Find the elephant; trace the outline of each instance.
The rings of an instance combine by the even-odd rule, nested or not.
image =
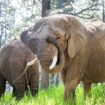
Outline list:
[[[43,18],[36,22],[36,24],[29,30],[24,30],[21,34],[21,40],[31,49],[33,53],[36,53],[43,69],[49,73],[59,73],[60,71],[64,86],[64,99],[66,100],[70,99],[75,96],[75,91],[78,84],[82,81],[84,89],[84,95],[88,94],[91,88],[91,84],[93,83],[104,82],[105,80],[105,23],[97,21],[82,23],[77,17],[70,15],[66,14],[63,14],[59,15],[54,15]]]
[[[13,88],[13,96],[15,96],[18,101],[18,99],[20,100],[24,95],[25,90],[27,90],[29,85],[29,88],[31,92],[32,96],[34,96],[38,94],[39,82],[39,64],[37,60],[33,61],[35,62],[30,62],[34,60],[32,59],[37,59],[37,57],[23,42],[19,39],[14,39],[14,40],[10,42],[10,43],[6,45],[2,48],[1,47],[0,54],[0,97],[4,94],[6,85],[6,81],[10,82],[9,83]]]

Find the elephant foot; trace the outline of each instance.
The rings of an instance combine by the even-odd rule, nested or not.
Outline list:
[[[24,96],[24,92],[20,93],[18,92],[16,92],[11,95],[14,96],[15,96],[17,101],[20,101]]]
[[[31,92],[32,96],[38,96],[38,88],[34,88],[36,89],[32,89]]]
[[[17,96],[16,97],[16,101],[20,101],[23,97],[25,95],[19,96],[21,95]]]
[[[39,86],[39,84],[35,84],[36,82],[35,80],[33,84],[33,82],[29,84],[32,97],[33,96],[38,96]]]
[[[0,76],[0,97],[2,97],[4,95],[5,91],[6,84],[6,80],[4,79]]]
[[[89,97],[91,97],[91,83],[83,83],[84,91],[84,98]]]
[[[24,97],[24,92],[19,93],[21,92],[17,92],[16,96],[16,100],[19,101]]]
[[[24,97],[25,89],[25,83],[19,82],[21,83],[16,83],[14,86],[14,92],[16,95],[16,100],[20,100]]]
[[[72,93],[66,94],[64,96],[64,100],[67,104],[68,105],[76,105],[76,101],[75,92],[70,92]]]
[[[75,92],[68,92],[66,91],[64,95],[64,99],[65,101],[74,100],[75,98]]]
[[[65,84],[65,89],[64,96],[64,100],[68,102],[74,102],[74,101],[76,98],[75,94],[75,90],[77,86],[77,82],[72,81],[70,82]]]
[[[13,85],[13,89],[12,96],[15,97],[17,96],[16,89]]]

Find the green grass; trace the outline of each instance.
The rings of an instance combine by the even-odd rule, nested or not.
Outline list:
[[[83,88],[80,86],[79,85],[77,89],[76,90],[76,98],[74,103],[73,100],[71,104],[69,103],[65,103],[63,98],[64,90],[63,86],[56,87],[50,88],[47,90],[41,90],[39,93],[38,97],[32,97],[30,94],[30,93],[26,96],[25,94],[25,96],[21,101],[17,102],[15,99],[15,98],[12,97],[10,93],[7,93],[1,98],[0,105],[74,105],[75,102],[76,104],[77,105],[105,105],[105,86],[101,84],[97,84],[99,85],[95,86],[96,85],[92,86],[91,94],[93,95],[89,98],[88,96],[86,99],[84,99],[83,94]]]

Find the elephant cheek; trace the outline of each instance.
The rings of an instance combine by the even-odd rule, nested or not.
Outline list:
[[[37,55],[38,55],[40,48],[42,48],[40,43],[41,43],[38,39],[36,40],[35,38],[34,40],[30,40],[28,44],[28,46],[31,50],[31,51]]]

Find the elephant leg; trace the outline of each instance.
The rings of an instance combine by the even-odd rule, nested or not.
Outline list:
[[[88,60],[86,59],[85,61],[84,59],[86,55],[82,55],[84,54],[84,50],[78,54],[72,59],[70,60],[72,61],[68,62],[66,76],[65,91],[64,96],[65,100],[70,99],[68,98],[73,98],[75,95],[75,91],[78,84],[81,80],[83,76],[84,71],[83,73],[83,71],[86,69],[86,65]]]
[[[32,76],[31,78],[30,85],[30,89],[32,96],[38,95],[39,85],[39,80]]]
[[[66,74],[67,70],[65,68],[63,71],[62,69],[61,76],[62,79],[64,86],[66,82]]]
[[[74,99],[75,95],[75,90],[78,84],[78,80],[72,80],[68,82],[67,81],[65,85],[64,98],[65,100]]]
[[[0,97],[5,93],[6,81],[2,76],[0,73]]]
[[[25,80],[20,80],[22,81],[17,81],[14,85],[15,88],[13,89],[16,89],[16,96],[17,100],[19,100],[24,96],[25,90]]]
[[[25,84],[25,91],[28,92],[29,92],[29,89],[28,84]]]
[[[84,92],[84,96],[90,96],[91,84],[92,83],[84,83],[83,81]]]
[[[16,97],[17,96],[16,89],[13,85],[13,91],[12,96],[14,97],[15,96]]]
[[[28,83],[29,84],[25,83],[25,92],[27,96],[30,90],[29,87],[30,84]]]
[[[36,67],[35,68],[30,68],[31,70],[28,70],[32,72],[30,73],[30,83],[29,83],[29,86],[30,86],[30,91],[31,91],[32,96],[38,95],[38,90],[39,90],[39,72],[37,71],[38,69],[35,69]],[[34,69],[32,70],[32,69]]]
[[[64,85],[65,89],[64,94],[64,98],[65,100],[69,100],[74,99],[75,95],[75,91],[77,86],[80,81],[80,76],[81,78],[80,74],[72,71],[72,72],[68,69],[67,73],[66,74],[66,81]],[[74,71],[75,71],[75,70],[74,69]]]

